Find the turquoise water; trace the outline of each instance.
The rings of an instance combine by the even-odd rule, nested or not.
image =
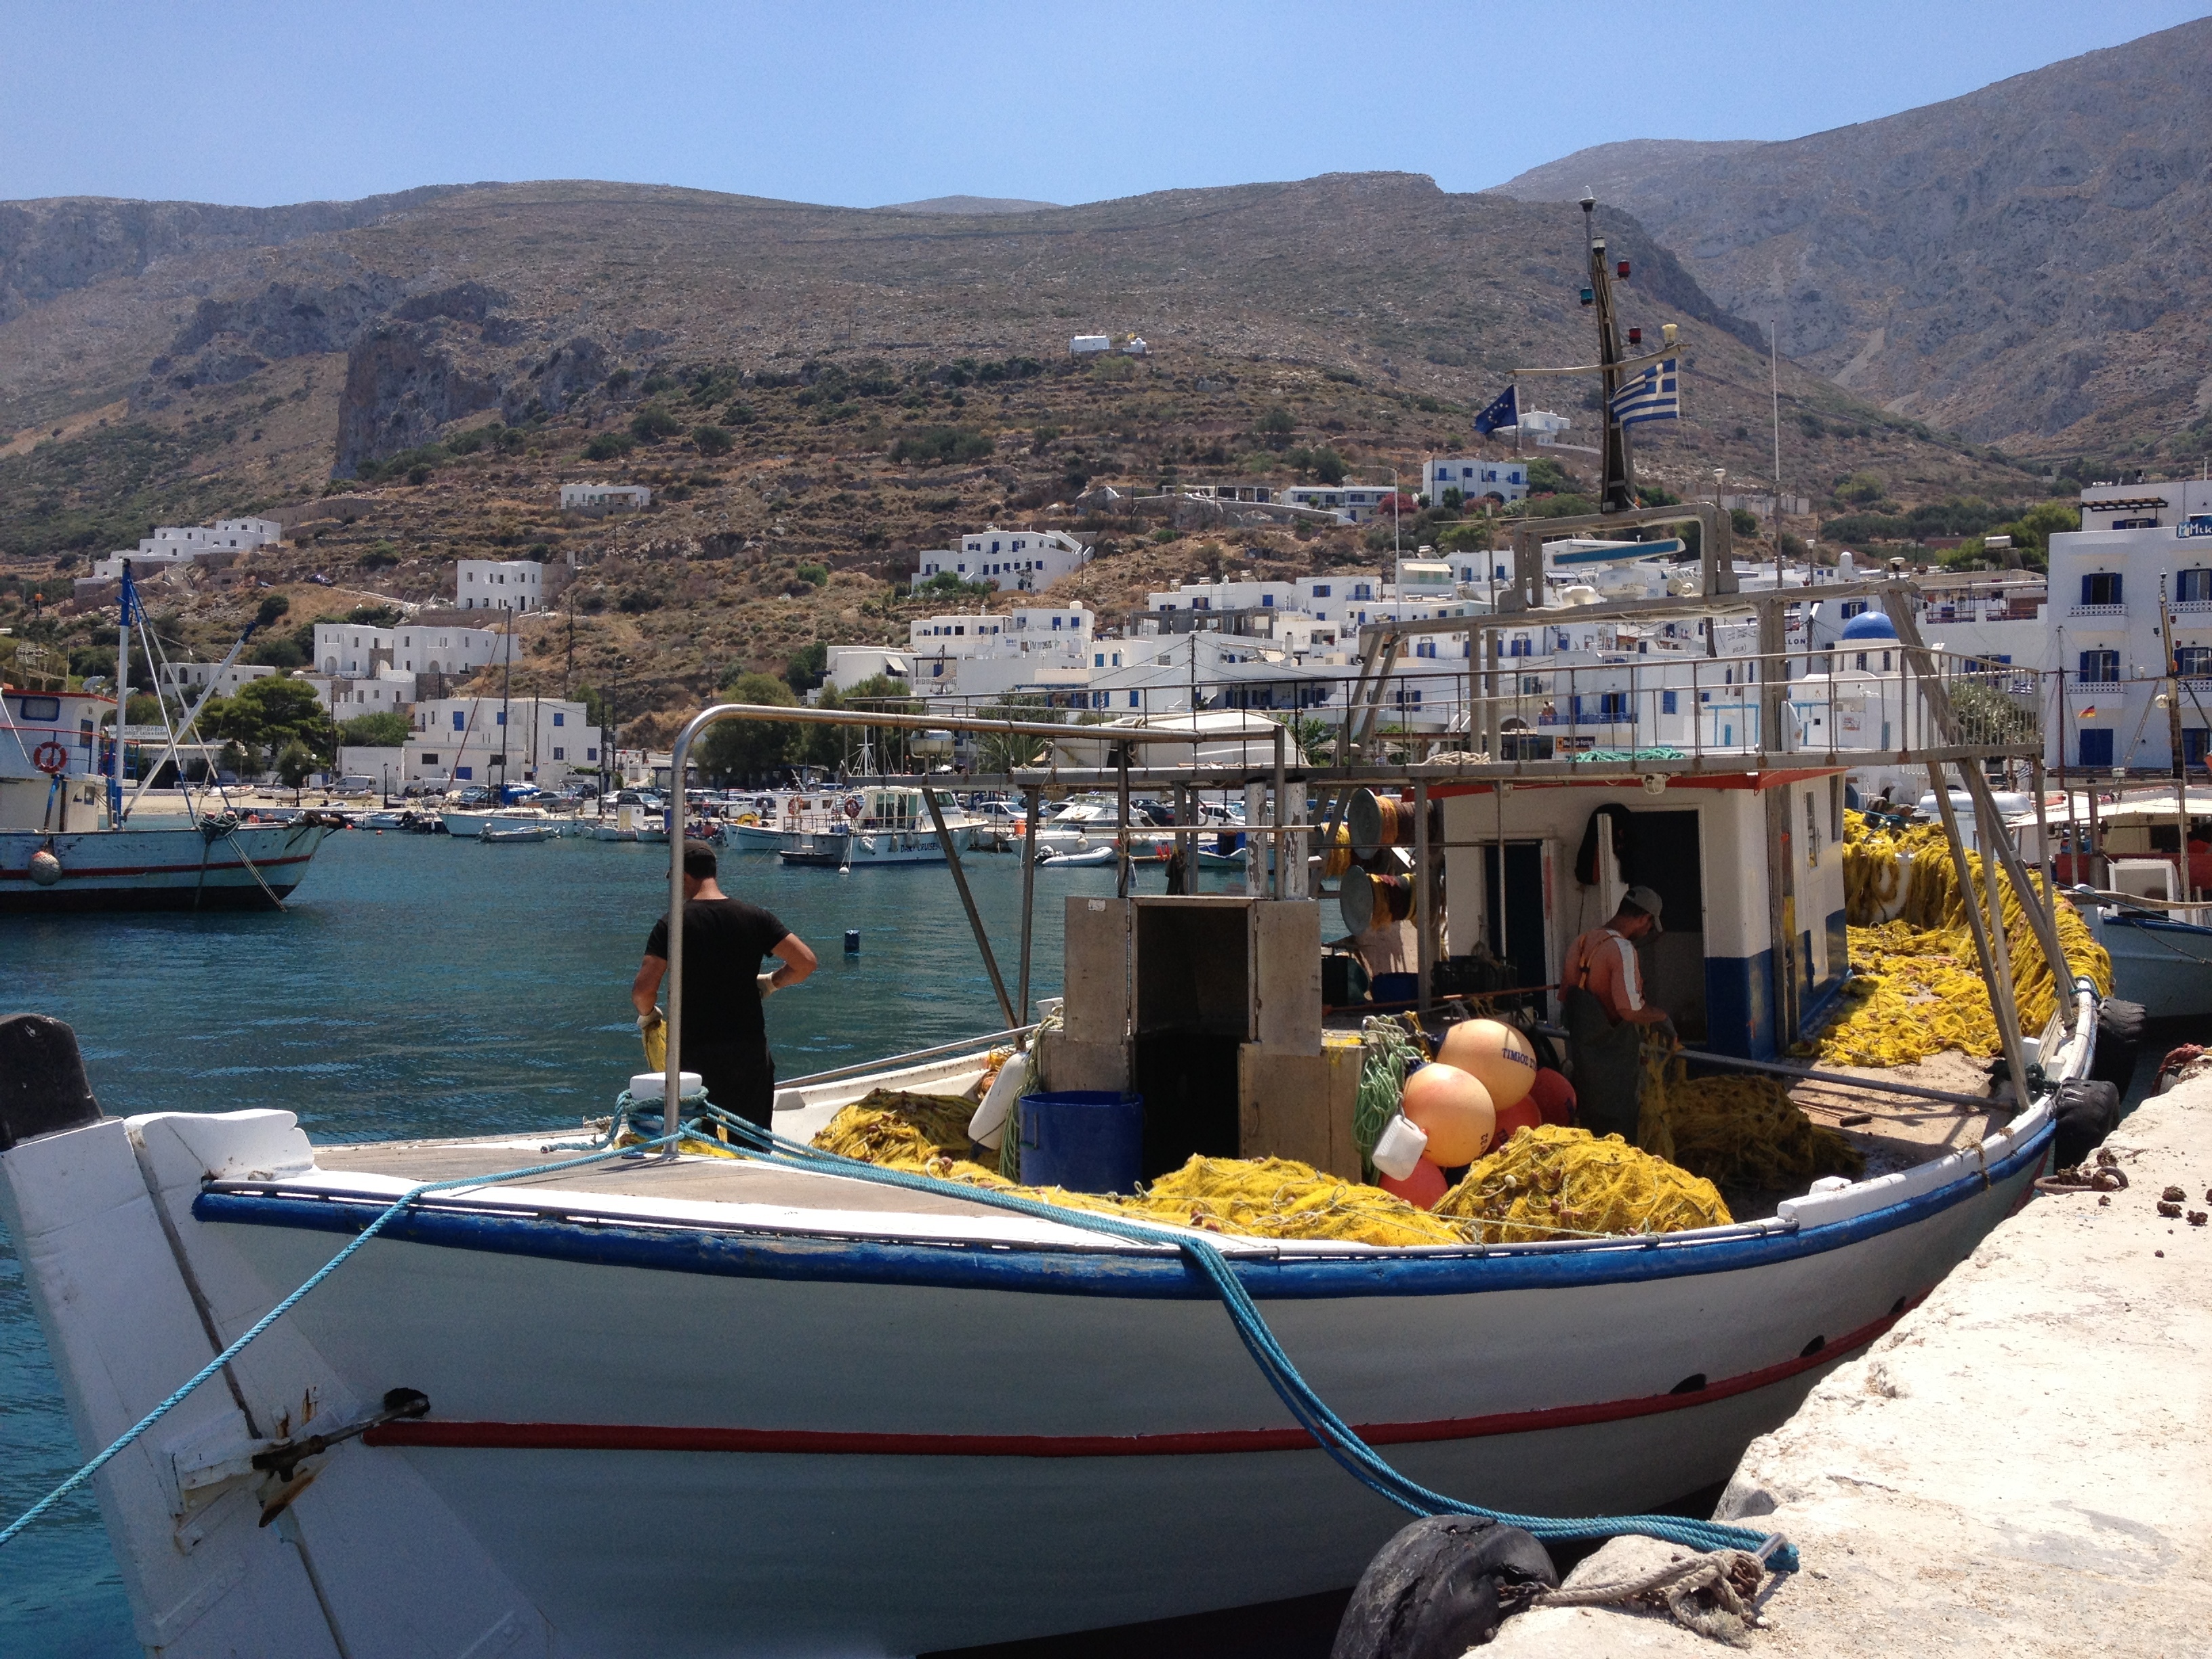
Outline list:
[[[8,1011],[49,1012],[76,1026],[95,1092],[107,1113],[287,1109],[319,1139],[359,1139],[551,1127],[603,1110],[641,1060],[628,993],[648,928],[665,897],[665,848],[583,841],[498,848],[451,838],[350,832],[328,840],[286,914],[0,920]],[[1001,1024],[952,882],[941,866],[786,872],[769,856],[725,854],[726,890],[766,906],[815,948],[823,963],[814,979],[769,1004],[770,1038],[786,1078],[956,1040]],[[133,1659],[139,1652],[105,1533],[88,1495],[0,1553],[0,1654]],[[13,1519],[81,1461],[10,1243],[0,1234],[0,1517]],[[1062,897],[1113,891],[1111,867],[1039,873],[1033,996],[1059,989]],[[1015,858],[975,856],[965,866],[1013,994],[1021,872]],[[843,933],[860,929],[860,953],[843,955]],[[1139,885],[1161,890],[1157,868]]]

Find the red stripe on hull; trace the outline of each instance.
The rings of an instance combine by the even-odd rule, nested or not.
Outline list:
[[[85,881],[93,879],[160,876],[198,877],[204,867],[208,874],[243,872],[246,867],[245,862],[210,862],[204,866],[197,862],[157,866],[124,866],[65,869],[63,880]],[[289,866],[308,863],[313,853],[282,858],[253,860],[254,866],[264,872]],[[29,881],[28,871],[0,871],[0,880]]]
[[[366,1445],[422,1448],[1063,1458],[1143,1455],[1191,1455],[1312,1449],[1315,1441],[1302,1429],[1232,1430],[1125,1436],[963,1435],[644,1425],[400,1419],[372,1429],[362,1437]],[[1896,1324],[1900,1310],[1825,1345],[1820,1351],[1692,1391],[1607,1402],[1414,1423],[1359,1425],[1356,1432],[1371,1446],[1464,1440],[1577,1427],[1686,1409],[1775,1385],[1864,1347]]]

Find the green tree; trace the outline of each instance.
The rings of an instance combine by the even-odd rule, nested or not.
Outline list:
[[[338,737],[343,744],[359,747],[398,747],[405,745],[412,732],[407,717],[394,711],[381,711],[359,715],[341,724]]]
[[[702,456],[717,457],[728,454],[734,447],[734,439],[728,431],[718,425],[702,424],[694,428],[691,435],[694,445]]]
[[[708,728],[699,740],[696,751],[702,773],[715,787],[763,781],[789,763],[805,728],[794,724],[727,719]],[[722,702],[795,708],[799,700],[786,682],[768,674],[748,672],[738,675],[723,690]]]
[[[1852,473],[1836,488],[1835,494],[1844,501],[1862,504],[1868,504],[1881,500],[1887,492],[1885,482],[1879,475],[1863,471]]]
[[[318,701],[313,687],[301,680],[271,675],[247,682],[234,696],[211,700],[202,717],[202,729],[210,737],[232,740],[256,749],[280,750],[288,741],[296,740],[313,755],[327,753],[331,728],[328,716]]]
[[[826,672],[828,645],[817,640],[793,653],[788,659],[784,678],[794,692],[801,696],[821,686]]]
[[[316,757],[306,744],[295,738],[287,740],[277,751],[273,766],[283,786],[294,789],[296,801],[298,793],[310,774],[315,769]]]
[[[595,434],[586,444],[584,450],[585,458],[596,462],[618,459],[627,454],[635,447],[635,441],[625,434],[610,432]]]
[[[629,422],[629,433],[638,441],[654,444],[664,438],[678,435],[684,431],[683,424],[666,410],[657,406],[652,406],[640,411]]]
[[[1760,527],[1757,515],[1749,510],[1741,507],[1730,509],[1730,524],[1734,535],[1748,537],[1756,536]]]
[[[264,597],[256,612],[255,623],[257,628],[266,628],[286,615],[290,608],[290,599],[282,592],[275,592]]]

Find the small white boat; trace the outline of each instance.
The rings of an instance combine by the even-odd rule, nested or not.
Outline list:
[[[1036,861],[1039,868],[1090,867],[1113,864],[1116,851],[1111,844],[1099,843],[1091,845],[1079,851],[1048,851],[1040,854]]]
[[[557,838],[560,832],[557,826],[550,823],[523,824],[505,824],[494,823],[481,828],[475,838],[484,844],[495,845],[536,843]]]
[[[410,809],[379,809],[360,815],[356,822],[359,828],[371,830],[405,829],[412,823],[415,815]]]

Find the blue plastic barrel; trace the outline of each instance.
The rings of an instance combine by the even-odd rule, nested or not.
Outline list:
[[[1059,1186],[1070,1191],[1133,1193],[1140,1176],[1144,1119],[1143,1097],[1109,1091],[1072,1091],[1030,1095],[1020,1098],[1020,1180],[1027,1186]]]
[[[1410,1004],[1417,1001],[1419,992],[1419,978],[1417,973],[1386,973],[1373,976],[1370,984],[1370,996],[1376,1004]]]

